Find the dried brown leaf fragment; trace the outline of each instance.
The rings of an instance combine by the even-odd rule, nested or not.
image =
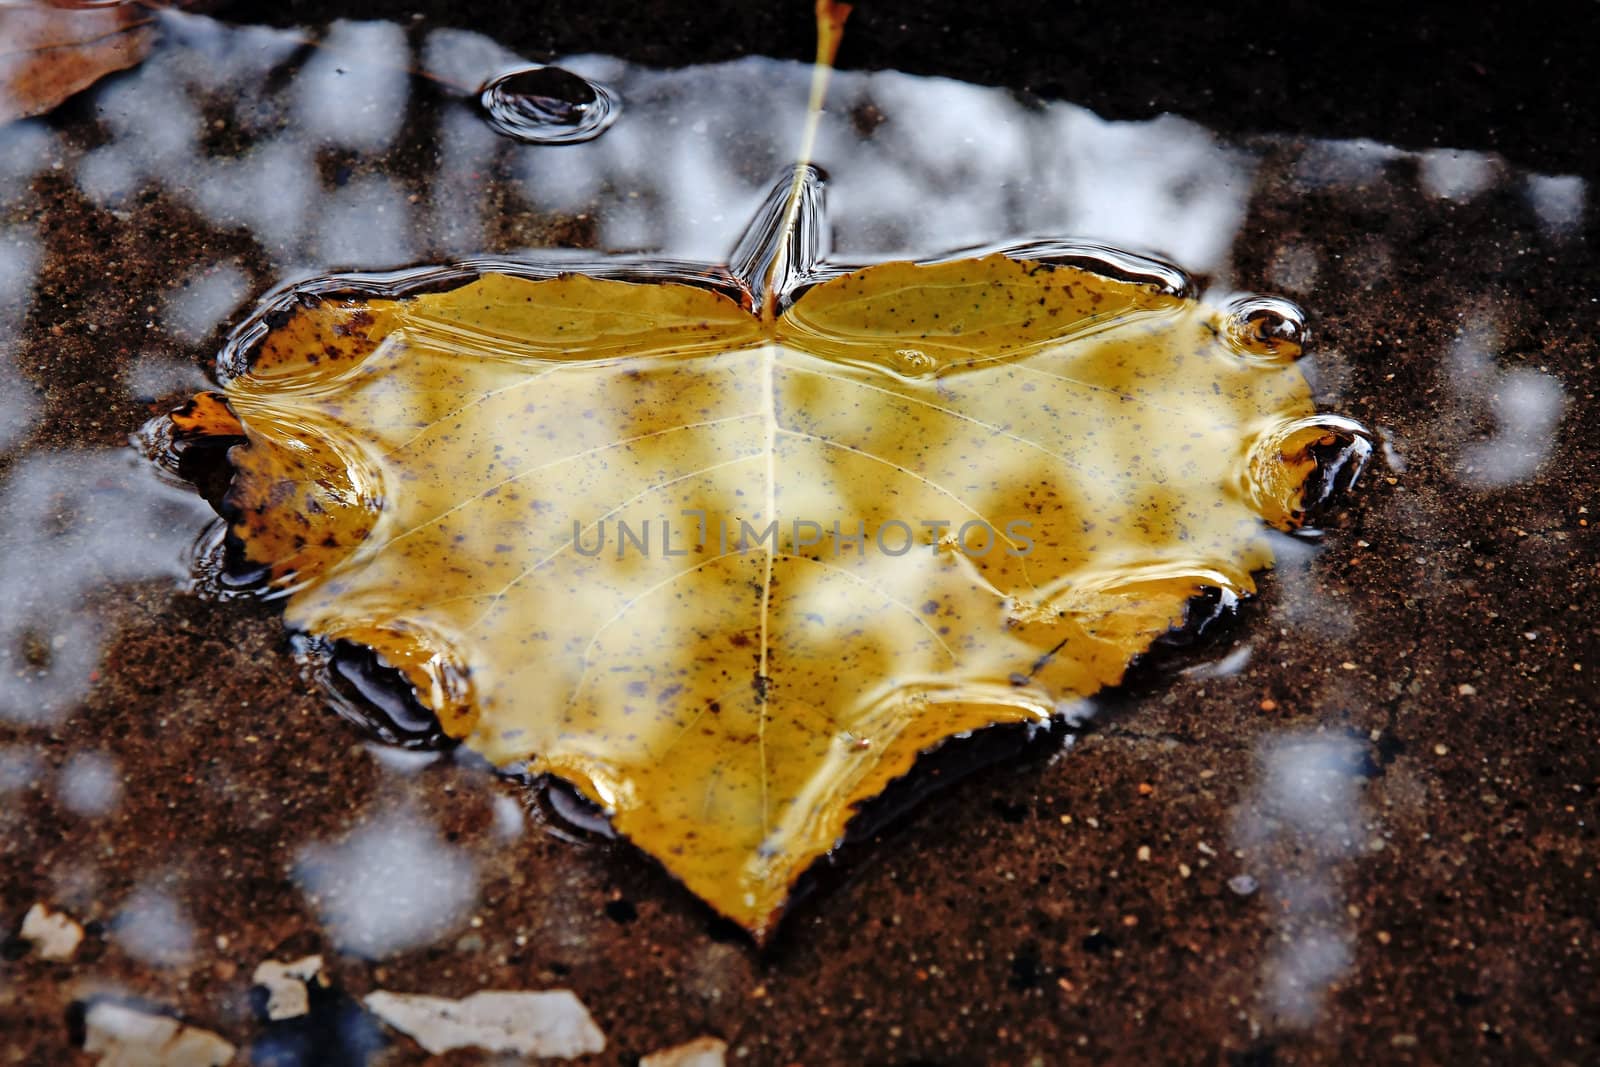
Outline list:
[[[47,113],[72,96],[112,73],[136,66],[148,54],[155,37],[154,19],[149,9],[131,4],[112,7],[76,8],[46,6],[0,6],[0,124]]]

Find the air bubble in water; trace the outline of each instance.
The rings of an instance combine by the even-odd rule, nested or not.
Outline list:
[[[1252,295],[1231,301],[1222,311],[1221,331],[1240,355],[1250,359],[1269,363],[1286,362],[1301,358],[1309,336],[1303,311],[1291,301],[1277,297]]]
[[[596,138],[612,124],[621,108],[618,98],[603,86],[557,66],[536,66],[511,71],[489,81],[481,90],[479,101],[491,126],[508,137],[530,144],[558,144],[579,143]]]

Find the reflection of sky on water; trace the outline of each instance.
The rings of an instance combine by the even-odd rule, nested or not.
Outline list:
[[[194,954],[196,937],[193,927],[178,901],[167,889],[156,883],[147,883],[135,889],[124,902],[111,924],[112,935],[124,952],[145,964],[158,967],[176,967],[188,962]]]
[[[1495,180],[1500,169],[1496,162],[1481,153],[1439,149],[1422,152],[1419,161],[1419,179],[1425,191],[1434,197],[1464,202],[1472,199],[1489,188]]]
[[[178,288],[169,294],[161,313],[163,327],[171,335],[185,341],[198,342],[208,337],[243,301],[249,291],[249,280],[238,267],[224,263],[212,269],[198,271],[180,282]]]
[[[1170,116],[1148,122],[1113,123],[1066,103],[1026,105],[1002,90],[892,72],[837,72],[818,139],[816,160],[829,174],[829,215],[839,256],[933,255],[960,247],[1067,234],[1165,253],[1197,272],[1222,271],[1250,190],[1251,159],[1193,124]],[[658,248],[694,258],[720,258],[733,243],[770,179],[793,154],[802,124],[810,70],[801,64],[752,58],[679,72],[645,70],[597,57],[579,57],[566,65],[615,87],[625,99],[625,114],[605,137],[560,153],[519,151],[516,163],[527,202],[548,211],[581,211],[616,190],[621,202],[598,215],[600,243],[618,249]]]
[[[293,110],[301,122],[300,132],[319,144],[370,152],[388,148],[401,128],[410,87],[408,74],[411,58],[404,28],[395,23],[337,21],[330,26],[322,39],[323,46],[308,59],[295,80],[292,92]]]
[[[1525,179],[1525,197],[1548,233],[1557,236],[1568,236],[1575,232],[1582,223],[1586,205],[1587,189],[1583,179],[1574,175],[1549,176],[1531,175]]]
[[[1297,160],[1293,172],[1296,183],[1309,188],[1360,188],[1370,186],[1382,178],[1386,163],[1403,156],[1402,150],[1365,138],[1342,140],[1311,142]]]
[[[1317,542],[1270,530],[1267,534],[1274,556],[1273,578],[1277,603],[1276,614],[1281,623],[1291,625],[1304,634],[1326,644],[1348,639],[1354,631],[1356,620],[1344,604],[1328,595],[1315,569],[1319,548]]]
[[[1346,865],[1360,852],[1367,837],[1367,819],[1360,799],[1364,748],[1352,738],[1301,731],[1270,737],[1258,748],[1259,777],[1236,812],[1233,827],[1234,846],[1241,854],[1246,873],[1238,877],[1252,879],[1262,888],[1273,936],[1262,974],[1262,995],[1269,1021],[1276,1027],[1301,1028],[1316,1023],[1328,988],[1346,972],[1352,960],[1352,940],[1341,885]]]
[[[1469,441],[1458,455],[1458,473],[1464,484],[1484,489],[1524,482],[1534,476],[1553,450],[1566,400],[1560,381],[1544,370],[1518,366],[1503,368],[1497,360],[1501,350],[1500,330],[1487,317],[1468,316],[1448,352],[1442,367],[1447,388],[1465,418],[1479,417],[1487,410],[1494,427],[1489,438]]]
[[[143,402],[154,402],[159,398],[197,392],[212,386],[203,372],[191,362],[160,353],[148,353],[139,357],[127,370],[124,378],[128,395]]]
[[[12,745],[0,747],[0,797],[7,797],[30,787],[40,780],[44,771],[44,765],[38,753],[28,746]]]
[[[496,135],[475,111],[468,89],[521,61],[486,36],[458,30],[433,30],[413,57],[401,27],[389,23],[336,22],[281,88],[267,80],[295,56],[303,38],[283,31],[229,29],[199,16],[168,15],[164,20],[176,62],[152,61],[99,92],[95,105],[111,136],[78,159],[73,175],[90,200],[116,210],[151,182],[186,200],[218,227],[246,229],[281,269],[374,268],[482,252],[492,243],[497,213],[533,211],[587,216],[597,247],[717,260],[726,254],[773,176],[790,161],[803,117],[810,70],[804,64],[757,58],[670,71],[641,68],[601,56],[572,57],[566,66],[609,85],[625,100],[621,120],[597,141],[555,148],[519,145]],[[940,253],[956,248],[1047,236],[1073,236],[1166,254],[1192,271],[1228,280],[1232,241],[1244,217],[1254,179],[1255,156],[1178,117],[1111,123],[1071,104],[1024,101],[1005,90],[890,72],[836,72],[815,158],[830,174],[830,217],[841,258]],[[1460,202],[1508,178],[1503,162],[1482,153],[1442,150],[1413,154],[1365,140],[1309,142],[1292,170],[1305,191],[1371,186],[1395,160],[1415,158],[1420,184],[1433,197]],[[371,166],[402,136],[413,87],[409,67],[452,84],[427,136],[437,153],[413,180]],[[1551,231],[1568,232],[1581,220],[1586,190],[1581,178],[1536,176],[1526,180],[1526,197]],[[1282,268],[1289,288],[1310,290],[1316,264],[1290,260]],[[516,179],[509,201],[488,201],[489,177],[503,171]]]
[[[300,850],[294,873],[333,940],[345,951],[376,958],[423,946],[457,929],[477,898],[477,878],[473,861],[466,851],[446,843],[421,813],[401,810],[374,812],[357,830],[342,841],[310,844]]]
[[[527,814],[520,801],[514,797],[506,794],[495,796],[493,803],[494,832],[503,839],[509,840],[521,836],[527,825]]]
[[[0,386],[0,451],[7,449],[24,435],[31,420],[35,402],[29,391],[21,387],[19,369],[15,365],[15,353],[18,349],[34,275],[39,265],[40,250],[29,226],[0,227],[0,377],[5,383]]]
[[[185,583],[190,575],[189,548],[197,532],[208,522],[212,511],[191,492],[161,482],[144,459],[126,450],[30,453],[13,464],[0,483],[0,718],[22,723],[49,723],[71,708],[90,690],[106,623],[95,611],[94,594],[112,583],[157,579],[169,583]]]
[[[122,795],[123,777],[117,761],[111,756],[101,752],[81,751],[70,756],[60,769],[57,791],[61,806],[76,815],[86,818],[98,818],[111,814],[117,807]]]
[[[437,162],[424,219],[399,183],[381,176],[327,178],[318,165],[333,148],[357,158],[382,153],[399,135],[411,86],[405,38],[399,27],[381,23],[336,23],[282,93],[262,95],[260,77],[293,52],[294,36],[256,31],[236,35],[202,18],[171,16],[166,25],[188,62],[148,64],[101,91],[96,105],[112,136],[75,168],[79,186],[94,203],[118,209],[150,181],[182,194],[218,226],[245,226],[282,266],[380,267],[483,250],[482,178],[497,159],[517,176],[525,205],[546,212],[595,212],[599,247],[718,259],[727,253],[772,178],[792,157],[811,77],[807,65],[756,58],[678,71],[641,69],[602,57],[577,57],[566,65],[611,84],[626,100],[622,120],[595,142],[556,149],[516,145],[494,135],[465,101],[446,105],[439,117]],[[1196,272],[1222,272],[1252,184],[1251,157],[1182,119],[1113,124],[1069,104],[1023,104],[1005,91],[892,72],[840,72],[820,132],[816,160],[833,174],[831,215],[842,256],[937,253],[964,246],[1051,235],[1086,237],[1167,254]],[[459,31],[436,31],[424,42],[422,67],[468,86],[512,65],[516,59],[485,38]],[[254,136],[238,151],[212,152],[202,104],[217,86],[231,90],[231,121]],[[279,131],[267,117],[293,116]]]

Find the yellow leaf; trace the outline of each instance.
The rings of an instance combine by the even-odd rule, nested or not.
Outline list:
[[[1243,596],[1271,557],[1262,517],[1293,525],[1320,431],[1292,342],[1252,343],[1233,315],[1147,284],[1060,262],[993,254],[952,261],[874,265],[813,285],[777,315],[711,284],[489,273],[449,291],[382,299],[329,298],[300,304],[253,348],[248,369],[173,417],[180,437],[240,437],[226,509],[237,546],[287,593],[287,624],[319,640],[365,646],[402,673],[444,729],[493,761],[563,778],[608,812],[616,828],[722,913],[764,936],[803,869],[836,844],[854,811],[943,740],[1001,722],[1044,722],[1074,701],[1110,685],[1208,589]]]

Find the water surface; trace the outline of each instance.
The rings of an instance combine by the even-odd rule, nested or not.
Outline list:
[[[896,71],[837,75],[816,156],[829,175],[830,254],[846,262],[1061,235],[1156,252],[1189,268],[1214,300],[1245,290],[1282,293],[1308,307],[1318,400],[1383,431],[1387,464],[1316,545],[1286,541],[1275,576],[1227,637],[1125,695],[1066,758],[1008,765],[946,794],[803,906],[769,955],[730,943],[693,900],[627,850],[519,830],[532,818],[486,775],[447,756],[398,757],[340,726],[294,670],[272,610],[190,593],[190,544],[210,509],[142,464],[126,441],[148,417],[207,382],[224,332],[274,287],[327,272],[563,250],[721,260],[793,150],[809,72],[802,64],[755,58],[658,70],[596,55],[518,56],[483,34],[413,23],[343,21],[291,33],[172,13],[154,55],[49,117],[0,128],[0,856],[6,934],[42,899],[95,926],[70,966],[8,952],[0,986],[8,1042],[57,1058],[68,1001],[97,991],[142,995],[247,1044],[263,1032],[250,1007],[249,974],[260,960],[323,951],[343,987],[466,994],[478,988],[574,988],[623,1056],[716,1032],[755,1061],[1133,1058],[1195,1047],[1199,1056],[1589,1059],[1600,935],[1592,922],[1595,626],[1594,478],[1586,447],[1595,414],[1593,189],[1587,177],[1526,172],[1496,154],[1284,136],[1224,138],[1183,117],[1111,123],[1074,104]],[[621,101],[610,127],[585,143],[531,146],[487,123],[477,89],[492,76],[552,57]]]

